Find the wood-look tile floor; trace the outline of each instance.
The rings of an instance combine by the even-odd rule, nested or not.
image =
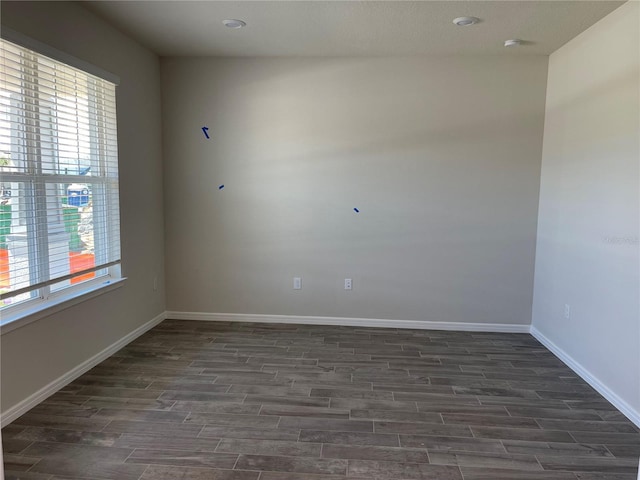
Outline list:
[[[367,479],[420,480],[636,480],[640,450],[640,431],[610,404],[529,335],[264,324],[231,324],[167,320],[2,430],[6,479],[229,480],[362,480]]]

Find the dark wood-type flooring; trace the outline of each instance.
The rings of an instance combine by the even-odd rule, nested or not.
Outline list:
[[[296,325],[198,322],[166,320],[2,430],[7,479],[228,480],[499,480],[636,480],[640,450],[640,430],[530,335]]]

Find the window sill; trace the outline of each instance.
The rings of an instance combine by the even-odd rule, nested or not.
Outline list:
[[[106,281],[100,284],[91,287],[81,292],[74,292],[67,295],[62,295],[45,303],[40,304],[11,315],[1,315],[0,320],[0,336],[36,321],[64,310],[81,303],[119,288],[123,286],[127,278],[123,277]]]

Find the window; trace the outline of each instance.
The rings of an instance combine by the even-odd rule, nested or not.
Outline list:
[[[44,308],[70,296],[76,296],[105,283],[112,277],[119,277],[120,243],[115,87],[113,83],[3,39],[0,43],[0,313],[4,319],[18,318],[37,308]]]

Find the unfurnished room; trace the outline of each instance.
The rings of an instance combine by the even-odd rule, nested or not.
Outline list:
[[[9,480],[640,480],[640,1],[459,1],[1,1],[0,6],[0,461]]]

